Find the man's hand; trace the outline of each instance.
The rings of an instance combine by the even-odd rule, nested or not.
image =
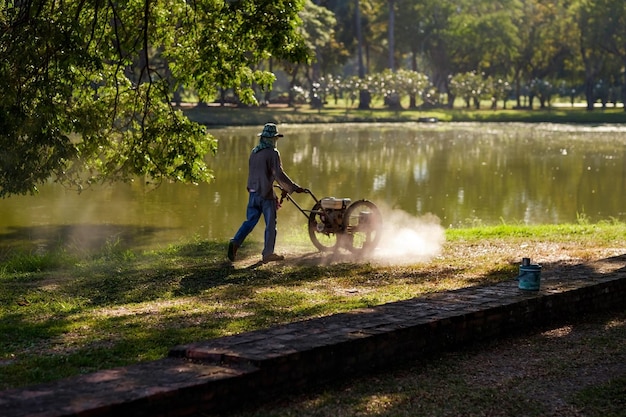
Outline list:
[[[307,191],[306,189],[301,187],[297,187],[294,191],[297,193],[303,193]]]

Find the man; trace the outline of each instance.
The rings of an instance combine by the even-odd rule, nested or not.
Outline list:
[[[293,182],[283,170],[279,152],[276,147],[276,140],[284,135],[278,133],[275,123],[266,123],[261,134],[258,146],[252,149],[249,160],[249,170],[247,184],[247,188],[249,195],[246,218],[230,243],[228,249],[228,257],[231,262],[235,260],[237,251],[247,236],[255,227],[262,213],[265,221],[264,248],[262,254],[262,259],[264,263],[283,260],[284,256],[274,253],[276,238],[276,216],[278,200],[273,187],[275,181],[288,193],[296,192],[300,193],[306,191],[301,187]]]

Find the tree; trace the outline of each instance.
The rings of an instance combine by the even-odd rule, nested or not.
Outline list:
[[[419,21],[419,26],[420,48],[431,67],[430,79],[434,86],[441,91],[449,93],[448,88],[449,76],[452,72],[449,26],[452,17],[456,11],[455,5],[450,1],[428,0],[424,0],[423,5],[419,11],[421,17]],[[453,100],[449,94],[448,103],[451,108]]]
[[[303,0],[197,0],[193,2],[178,0],[128,0],[124,2],[65,0],[0,0],[0,80],[0,148],[0,197],[36,192],[38,186],[50,178],[78,189],[87,184],[109,180],[129,181],[140,175],[155,183],[165,180],[188,182],[209,181],[213,176],[204,159],[218,144],[200,125],[192,122],[170,105],[172,93],[182,86],[194,89],[202,101],[212,100],[220,87],[234,89],[244,102],[255,103],[253,85],[269,89],[274,79],[273,73],[253,69],[257,63],[272,56],[285,60],[304,61],[308,59],[306,46],[297,30]]]
[[[388,67],[391,71],[396,72],[395,59],[395,39],[394,35],[395,27],[395,0],[388,0],[388,8],[389,12],[388,27]]]
[[[358,59],[358,70],[359,78],[362,79],[365,77],[365,68],[363,60],[363,46],[362,23],[360,8],[360,4],[359,0],[356,0],[355,14],[357,37]],[[370,95],[367,89],[361,89],[359,97],[359,109],[369,109],[370,103]]]
[[[568,62],[571,63],[576,51],[575,43],[576,24],[569,11],[570,6],[568,0],[548,0],[544,1],[528,0],[523,3],[522,12],[517,19],[519,42],[519,51],[513,62],[513,75],[518,107],[521,107],[522,87],[528,86],[536,79],[544,79],[554,78],[559,74],[563,74]],[[532,108],[532,94],[528,105]]]
[[[580,0],[576,5],[573,11],[577,23],[578,33],[578,44],[580,56],[584,65],[584,91],[587,103],[587,110],[594,110],[596,79],[603,69],[608,54],[601,47],[604,36],[601,27],[604,22],[603,12],[598,8],[593,0]]]
[[[397,72],[399,94],[408,95],[411,101],[410,105],[414,106],[416,105],[414,98],[418,96],[422,96],[429,87],[431,87],[430,81],[425,74],[414,71],[400,69]]]
[[[476,109],[480,109],[480,100],[486,97],[488,83],[484,80],[482,75],[475,72],[466,72],[468,73],[458,74],[452,77],[450,81],[450,92],[456,97],[461,97],[465,103],[465,108],[469,109],[473,104]]]
[[[305,77],[307,78],[310,91],[310,100],[314,107],[321,107],[323,103],[320,98],[315,96],[314,87],[321,76],[320,71],[322,61],[325,56],[319,53],[321,49],[333,44],[334,34],[333,28],[336,24],[336,20],[333,14],[326,8],[315,4],[310,0],[305,0],[305,5],[299,15],[303,24],[298,29],[302,36],[308,49],[314,53],[315,57],[310,68],[306,67]],[[284,62],[285,72],[291,76],[289,99],[289,106],[295,105],[295,99],[293,93],[297,83],[297,77],[300,65],[292,65],[288,62]]]
[[[471,0],[463,2],[458,6],[457,13],[453,14],[451,18],[449,33],[451,53],[452,73],[459,73],[475,71],[489,75],[498,75],[505,76],[510,69],[512,60],[516,57],[519,43],[517,33],[518,29],[514,22],[514,18],[519,15],[519,0],[501,0],[496,2],[489,0]]]
[[[313,40],[315,47],[315,62],[314,66],[319,69],[319,76],[323,77],[337,72],[350,56],[350,52],[342,42],[338,38],[338,28],[342,25],[338,25],[337,13],[317,4],[319,0],[313,3],[320,9],[316,10],[314,8],[310,14],[312,28],[305,31],[313,38],[320,36],[324,42],[317,42]],[[303,25],[307,27],[307,7],[300,14],[303,21]],[[315,74],[312,78],[316,79]]]
[[[599,37],[599,46],[619,60],[622,72],[621,89],[622,102],[626,103],[626,3],[621,0],[595,0],[595,9],[603,15],[602,18],[603,24],[593,29],[600,32]],[[626,104],[623,109],[626,111]]]

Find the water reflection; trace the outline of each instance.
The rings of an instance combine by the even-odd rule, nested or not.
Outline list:
[[[433,213],[445,227],[462,225],[478,221],[484,224],[504,222],[529,224],[574,222],[582,213],[593,221],[612,218],[625,220],[626,194],[626,126],[605,127],[507,124],[366,124],[280,126],[285,135],[279,142],[284,168],[295,181],[312,190],[318,197],[329,196],[370,199],[380,206],[404,211],[415,216]],[[192,238],[225,240],[231,237],[243,219],[247,198],[245,189],[248,154],[257,141],[258,127],[217,129],[212,131],[220,142],[218,156],[209,160],[216,177],[215,183],[196,186],[166,184],[152,191],[141,182],[98,187],[78,195],[54,184],[43,186],[38,196],[11,197],[0,202],[0,233],[4,244],[22,239],[28,242],[75,241],[77,246],[83,246],[86,240],[119,239],[141,246],[161,246]],[[287,203],[279,213],[279,230],[303,226],[305,218]],[[297,199],[307,208],[313,204],[304,194]],[[261,227],[254,231],[261,239]]]

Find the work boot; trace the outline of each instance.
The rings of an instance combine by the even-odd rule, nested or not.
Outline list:
[[[234,262],[236,258],[236,254],[239,247],[239,245],[233,240],[232,239],[229,243],[228,250],[228,259],[232,262]]]
[[[263,263],[267,263],[273,261],[281,261],[285,259],[284,256],[273,253],[272,254],[265,256],[263,256]]]

